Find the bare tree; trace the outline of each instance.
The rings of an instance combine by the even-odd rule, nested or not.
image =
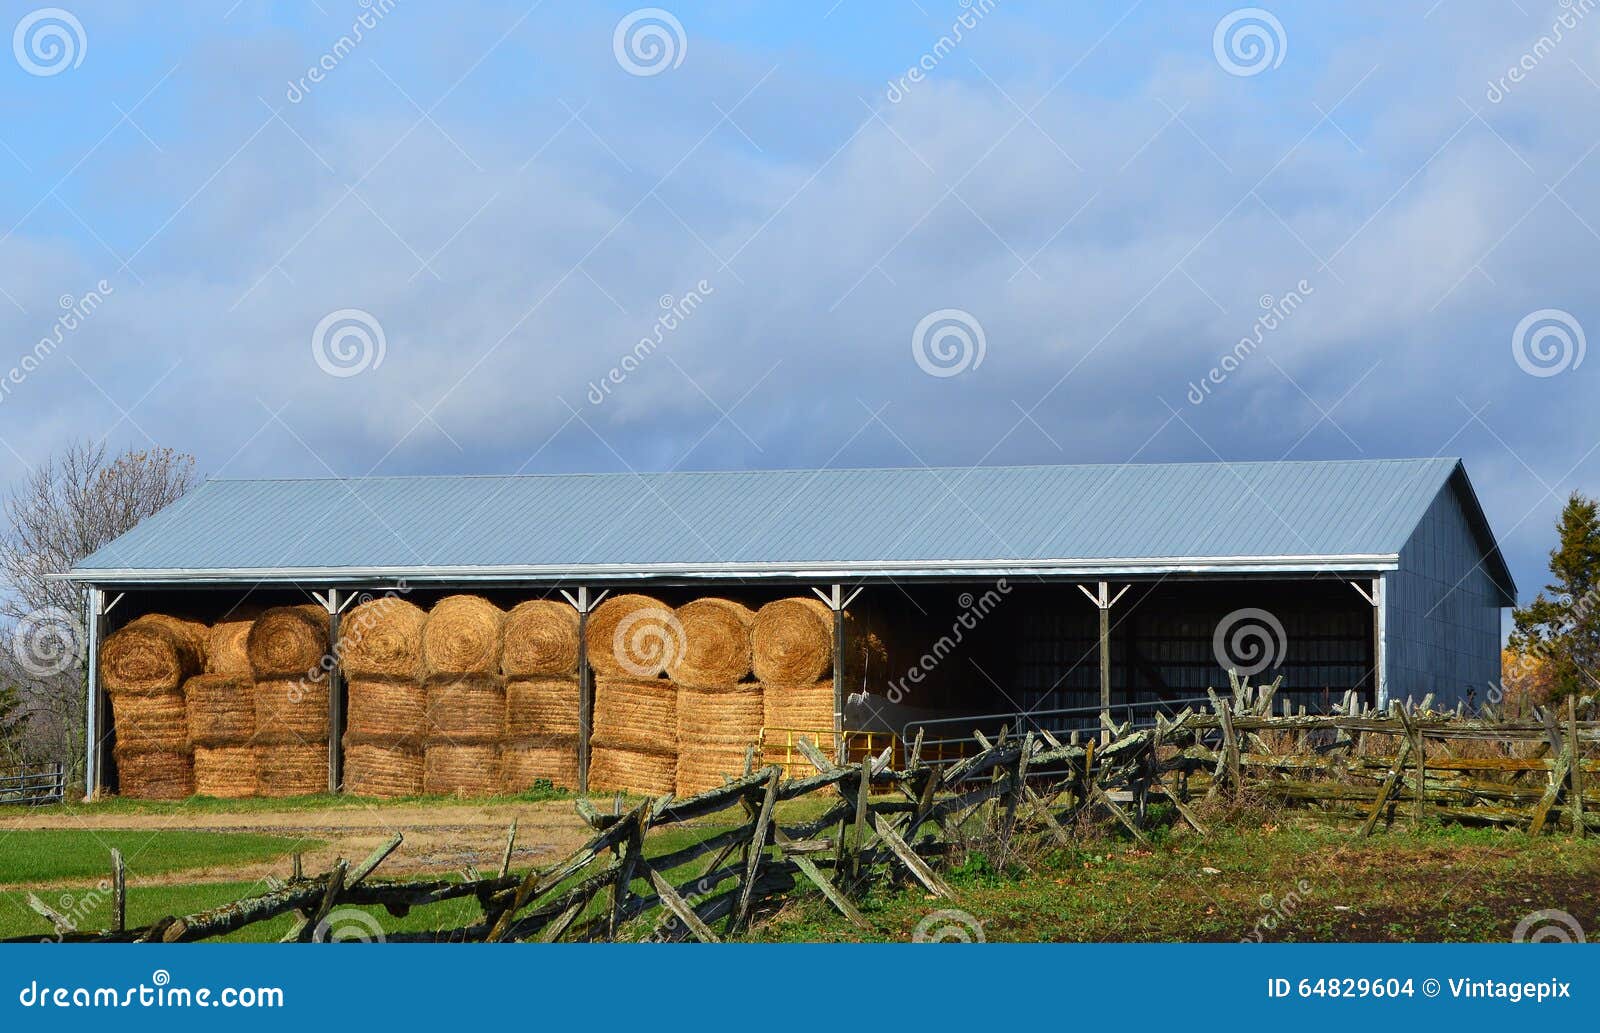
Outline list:
[[[127,452],[109,458],[105,445],[78,440],[38,465],[10,494],[3,506],[8,526],[0,530],[0,575],[6,592],[0,598],[0,620],[9,625],[5,639],[10,648],[0,652],[0,687],[10,683],[19,689],[28,723],[28,738],[41,754],[64,760],[75,770],[82,769],[85,708],[83,655],[84,601],[82,589],[74,583],[49,579],[48,575],[63,573],[146,518],[180,498],[194,483],[194,457],[163,448]]]

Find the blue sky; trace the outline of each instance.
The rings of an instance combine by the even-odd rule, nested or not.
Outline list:
[[[1600,326],[1592,276],[1600,249],[1600,15],[1585,0],[1320,4],[1144,3],[667,3],[670,20],[623,3],[395,3],[383,12],[348,1],[138,4],[67,2],[69,21],[32,3],[0,3],[13,51],[0,60],[0,371],[52,343],[0,396],[0,473],[10,481],[72,434],[184,448],[214,477],[1463,455],[1526,596],[1542,584],[1554,517],[1569,490],[1600,491],[1599,359],[1577,362],[1577,334]],[[655,27],[667,49],[659,67],[627,46]],[[60,315],[94,293],[100,302],[56,343]],[[1189,395],[1231,352],[1243,356],[1196,404]],[[939,329],[982,335],[982,360]],[[957,312],[914,338],[927,316]]]

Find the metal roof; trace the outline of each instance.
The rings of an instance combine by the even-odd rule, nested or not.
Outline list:
[[[71,577],[96,583],[283,581],[316,579],[513,580],[588,577],[936,576],[953,574],[1365,570],[1389,569],[1439,490],[1455,482],[1475,517],[1493,572],[1511,583],[1458,459],[1407,460],[891,469],[853,469],[500,476],[383,477],[311,480],[211,480],[78,564]]]

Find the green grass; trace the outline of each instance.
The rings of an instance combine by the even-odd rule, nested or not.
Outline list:
[[[427,796],[380,798],[327,794],[280,798],[223,799],[198,796],[179,801],[137,800],[113,797],[94,802],[79,801],[33,808],[25,812],[28,816],[56,816],[206,814],[241,814],[292,811],[296,812],[401,807],[422,804],[503,805],[575,799],[577,794],[556,787],[542,786],[518,794],[481,797]]]
[[[121,850],[131,873],[145,876],[196,868],[277,859],[297,850],[305,852],[322,844],[301,839],[243,833],[198,832],[177,828],[157,830],[0,830],[0,884],[53,884],[106,877],[110,871],[110,848]]]

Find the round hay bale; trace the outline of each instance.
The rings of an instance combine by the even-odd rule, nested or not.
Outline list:
[[[392,798],[422,795],[424,785],[424,758],[421,750],[401,746],[346,742],[344,758],[344,789],[350,794],[369,797]]]
[[[272,678],[258,681],[252,685],[257,742],[285,741],[322,742],[324,750],[329,731],[329,685],[327,680],[313,681],[302,678]]]
[[[188,718],[183,695],[180,691],[159,693],[119,694],[110,697],[118,746],[137,752],[170,751],[186,751],[190,744]]]
[[[673,610],[654,598],[636,594],[622,594],[607,598],[590,615],[587,626],[588,659],[591,667],[597,674],[612,677],[657,678],[684,649],[684,633]]]
[[[496,794],[500,786],[497,745],[491,744],[466,744],[451,742],[436,742],[428,744],[424,757],[424,794],[435,795],[485,796]]]
[[[427,735],[430,739],[450,742],[457,745],[493,744],[503,736],[506,719],[506,693],[502,684],[494,677],[431,679],[426,688]]]
[[[720,747],[697,747],[679,754],[675,777],[675,794],[680,797],[693,796],[722,786],[730,779],[741,777],[745,770],[746,753],[744,748]],[[756,761],[757,766],[764,762],[757,756]]]
[[[789,732],[821,733],[831,736],[834,724],[834,694],[831,680],[799,685],[763,684],[763,726],[768,732],[769,744],[776,735],[786,739]]]
[[[418,681],[375,677],[352,677],[348,684],[347,730],[349,734],[372,743],[419,746],[427,734],[427,690]]]
[[[505,614],[499,607],[480,597],[457,594],[439,601],[427,616],[422,638],[422,651],[425,668],[428,675],[454,677],[498,674],[501,663],[501,647]]]
[[[224,619],[213,625],[209,632],[206,651],[205,673],[252,680],[255,673],[248,656],[248,636],[260,611],[260,607],[239,607]]]
[[[196,746],[215,747],[240,746],[249,743],[255,732],[255,708],[253,683],[246,677],[207,674],[194,676],[185,682],[183,693],[186,703],[189,736]]]
[[[310,744],[292,740],[277,740],[256,745],[256,753],[259,783],[259,795],[274,798],[323,794],[328,790],[328,749],[325,741],[319,744]]]
[[[577,740],[570,737],[534,738],[508,743],[501,749],[501,769],[504,791],[514,794],[526,791],[539,781],[546,780],[558,788],[575,789],[579,781]]]
[[[409,601],[390,595],[369,600],[355,607],[341,618],[338,651],[343,671],[349,676],[418,679],[422,676],[422,640],[427,614]]]
[[[651,796],[660,796],[675,792],[677,760],[675,752],[597,741],[592,744],[590,783],[592,789],[629,792]]]
[[[106,639],[101,650],[101,671],[103,684],[109,694],[138,693],[166,693],[179,689],[186,678],[202,672],[205,661],[202,624],[151,614],[136,619]]]
[[[539,738],[557,736],[576,737],[579,733],[580,686],[577,679],[570,677],[543,677],[510,680],[507,684],[505,733],[508,738]]]
[[[724,745],[741,749],[759,741],[764,719],[763,691],[759,683],[714,689],[679,687],[677,700],[678,740],[681,746]]]
[[[601,677],[596,679],[593,736],[620,746],[636,746],[658,749],[674,750],[677,743],[677,689],[671,682],[661,679],[645,679]]]
[[[833,615],[829,607],[816,598],[794,597],[774,601],[765,605],[756,613],[752,628],[752,660],[756,678],[763,682],[798,684],[818,681],[831,673],[833,645]]]
[[[579,660],[579,615],[573,607],[561,601],[543,599],[524,602],[511,609],[505,620],[501,670],[509,677],[562,676],[576,674]]]
[[[327,613],[318,607],[310,606],[269,608],[254,622],[247,636],[247,652],[254,675],[257,679],[307,675],[320,669],[329,650]]]
[[[696,687],[716,687],[739,682],[750,674],[752,659],[752,630],[755,614],[745,606],[727,599],[709,597],[693,601],[678,608],[674,614],[682,631],[683,647],[671,659],[666,668],[669,677],[681,685]]]
[[[168,800],[181,800],[194,795],[195,785],[193,759],[188,751],[153,750],[128,747],[120,744],[115,751],[119,782],[118,791],[121,796],[133,799]]]
[[[194,790],[197,795],[226,799],[254,797],[260,789],[255,747],[246,745],[204,746],[196,745],[193,756]]]

